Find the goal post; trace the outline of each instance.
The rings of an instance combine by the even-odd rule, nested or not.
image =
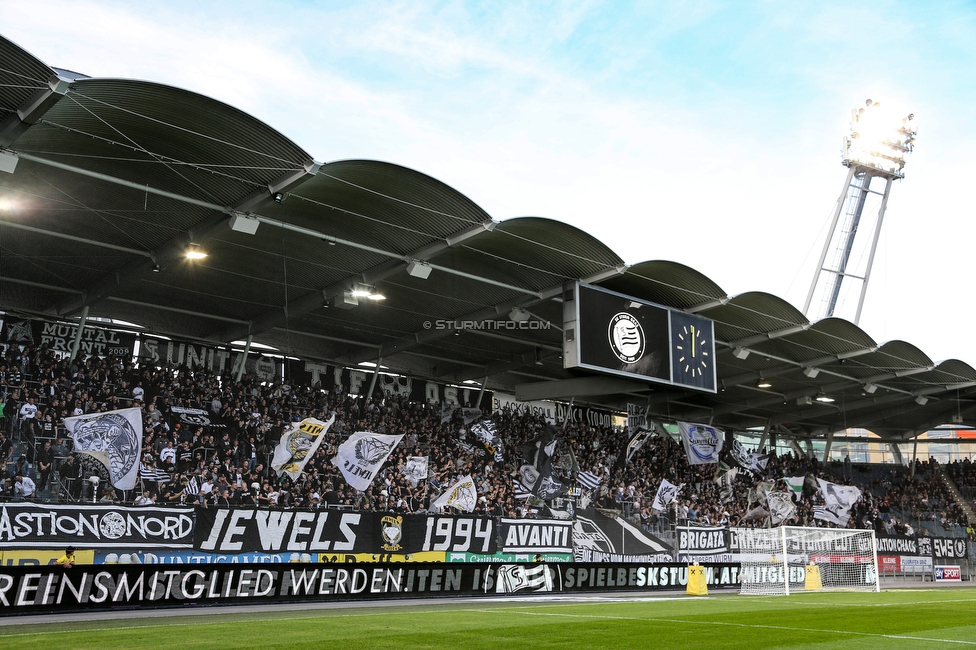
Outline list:
[[[878,570],[876,538],[873,530],[817,528],[783,526],[769,529],[733,529],[738,542],[741,566],[740,573],[741,593],[751,595],[775,595],[817,590],[854,591],[880,591],[880,576]]]

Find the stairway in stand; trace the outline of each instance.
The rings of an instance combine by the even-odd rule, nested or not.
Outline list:
[[[955,483],[950,476],[946,473],[944,465],[940,464],[935,468],[938,475],[955,502],[958,504],[965,515],[970,525],[976,523],[976,515],[971,505],[965,499]]]

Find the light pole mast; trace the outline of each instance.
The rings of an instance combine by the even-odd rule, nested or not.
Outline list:
[[[893,181],[904,177],[905,157],[912,152],[916,130],[910,123],[915,116],[895,117],[878,103],[868,99],[864,108],[852,109],[851,133],[844,137],[843,164],[850,169],[832,217],[831,226],[802,311],[813,321],[833,316],[841,308],[855,325],[859,322],[891,187]],[[856,308],[851,315],[849,297],[858,292]]]

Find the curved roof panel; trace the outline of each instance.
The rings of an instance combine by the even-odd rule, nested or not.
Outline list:
[[[618,292],[639,297],[652,302],[681,309],[687,309],[727,299],[726,293],[710,279],[696,270],[677,262],[659,260],[642,262],[628,268],[625,274],[607,279],[599,283],[603,287]]]
[[[3,64],[0,68],[0,121],[8,113],[12,113],[22,106],[36,93],[50,88],[49,82],[55,75],[55,71],[26,51],[0,35],[0,60]]]

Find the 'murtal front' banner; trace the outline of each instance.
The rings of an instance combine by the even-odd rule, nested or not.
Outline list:
[[[179,508],[91,506],[49,505],[22,503],[7,503],[0,506],[0,545],[9,547],[48,548],[63,548],[68,545],[92,549],[119,548],[190,548],[193,541],[193,509]]]
[[[70,352],[78,330],[78,324],[31,319],[19,319],[8,317],[3,324],[3,333],[2,340],[7,343],[38,346],[45,346],[56,352]],[[86,326],[82,332],[80,343],[80,352],[87,355],[112,356],[131,358],[134,353],[136,334],[95,327]]]

